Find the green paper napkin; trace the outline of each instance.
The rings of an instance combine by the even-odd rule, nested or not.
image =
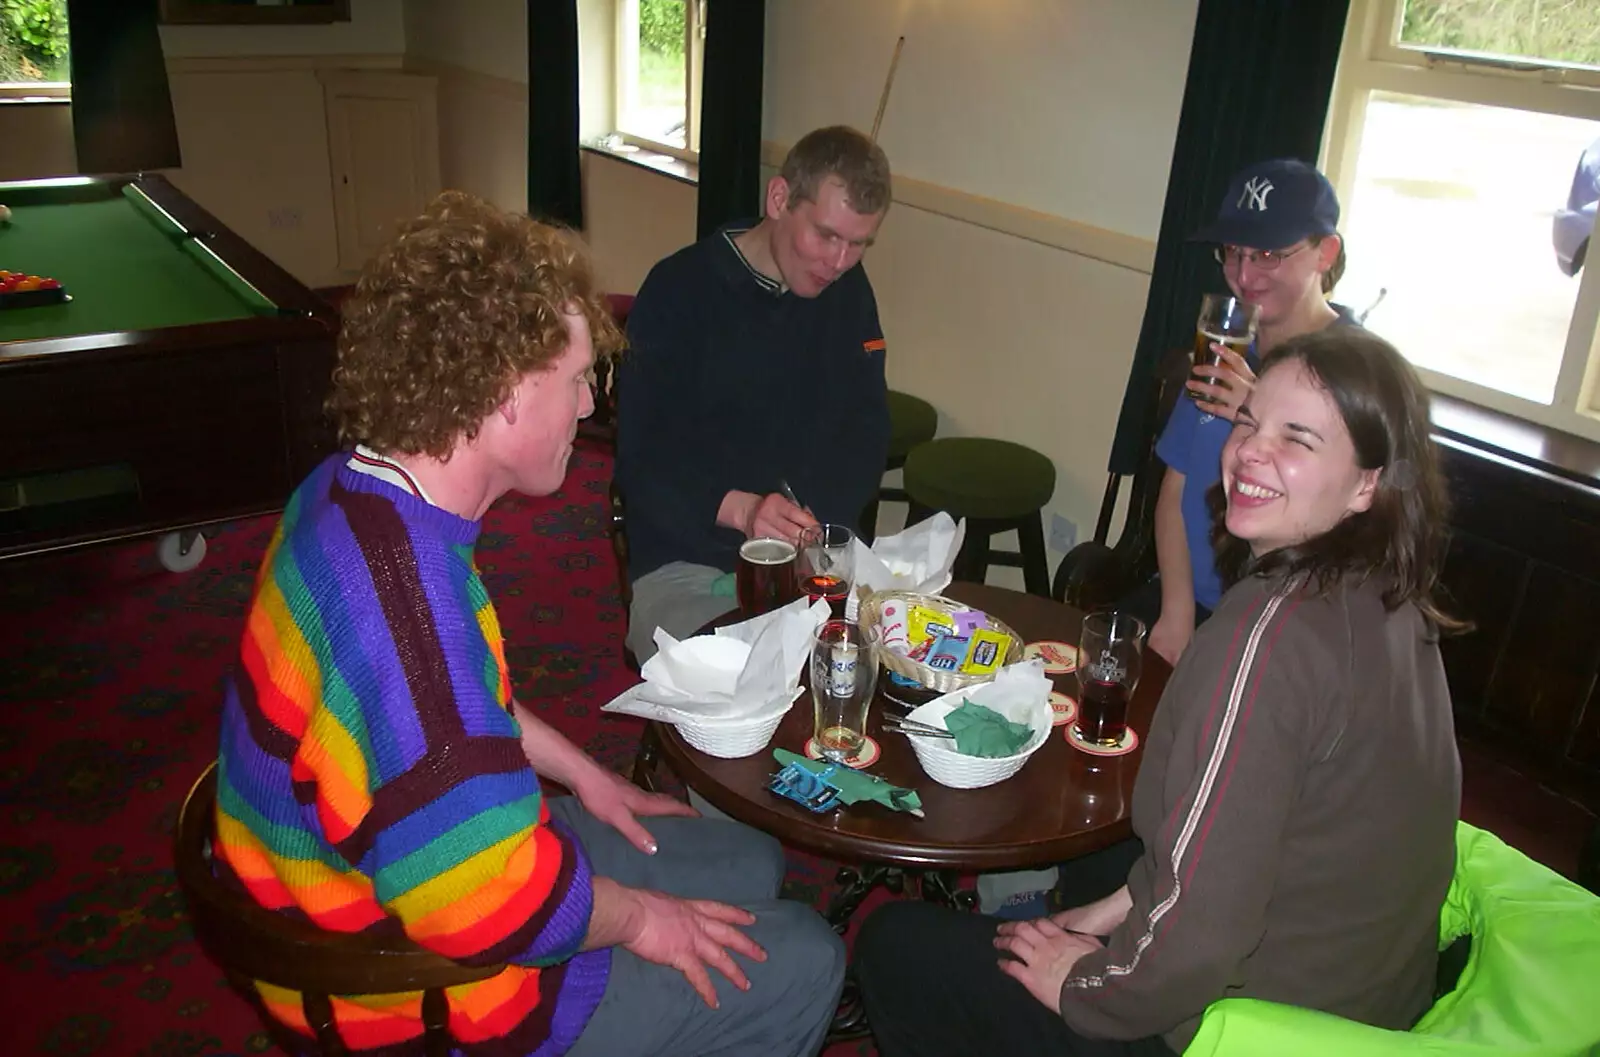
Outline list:
[[[710,592],[713,597],[732,598],[736,597],[736,574],[731,572],[722,575],[713,580],[711,584]]]
[[[954,743],[956,750],[965,755],[988,758],[1006,757],[1017,753],[1033,735],[1030,726],[1013,722],[989,708],[964,699],[962,705],[945,715],[945,726],[955,736]]]
[[[775,748],[772,753],[781,765],[794,763],[814,774],[819,774],[832,766],[835,770],[827,779],[840,790],[840,798],[846,805],[868,800],[877,802],[894,810],[905,811],[923,818],[920,799],[916,791],[896,786],[879,777],[828,761],[814,760],[781,748]]]

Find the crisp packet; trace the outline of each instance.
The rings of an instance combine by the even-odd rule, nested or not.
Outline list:
[[[953,634],[955,629],[951,617],[940,610],[918,605],[912,605],[907,616],[907,629],[908,641],[914,645],[929,641],[942,634]]]
[[[974,631],[970,637],[968,650],[959,669],[963,674],[988,674],[997,670],[1003,663],[1008,642],[1008,636],[994,629],[981,628]]]
[[[987,627],[987,616],[982,611],[973,609],[958,612],[953,615],[955,634],[962,637],[970,638],[973,632]]]

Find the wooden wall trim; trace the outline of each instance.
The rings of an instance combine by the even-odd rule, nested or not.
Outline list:
[[[222,56],[189,56],[169,57],[165,63],[170,74],[238,73],[253,73],[297,71],[358,70],[400,70],[406,63],[406,58],[400,54],[373,53],[369,54]]]
[[[893,200],[903,205],[1096,260],[1145,275],[1152,271],[1155,248],[1153,241],[911,177],[896,175],[893,179]],[[762,162],[771,169],[779,168],[789,146],[763,140]]]

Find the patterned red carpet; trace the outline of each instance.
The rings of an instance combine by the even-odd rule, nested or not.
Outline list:
[[[0,565],[0,956],[0,1052],[9,1057],[236,1057],[272,1049],[249,1007],[231,992],[192,940],[170,865],[170,835],[181,798],[216,750],[219,685],[235,654],[257,565],[275,520],[263,518],[222,526],[199,569],[180,577],[160,569],[150,540]],[[540,500],[507,498],[487,516],[478,559],[504,628],[517,695],[607,765],[626,771],[638,739],[638,721],[602,715],[598,708],[635,679],[620,661],[624,619],[603,511],[611,460],[580,450],[562,493]],[[793,854],[789,894],[818,903],[830,889],[835,865]],[[831,1048],[826,1057],[872,1055],[870,1043]]]

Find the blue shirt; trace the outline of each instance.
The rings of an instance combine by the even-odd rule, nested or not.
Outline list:
[[[1208,609],[1215,609],[1221,597],[1222,585],[1216,569],[1210,540],[1211,520],[1205,497],[1210,488],[1220,480],[1220,458],[1232,426],[1230,421],[1204,412],[1186,395],[1181,395],[1157,444],[1156,455],[1171,469],[1185,476],[1180,506],[1192,570],[1195,602]]]

